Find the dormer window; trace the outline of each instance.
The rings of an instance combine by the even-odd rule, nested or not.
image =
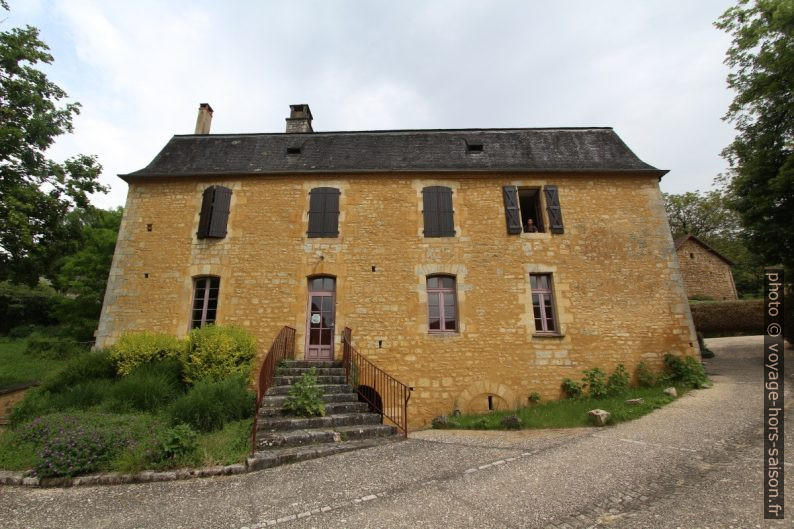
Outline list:
[[[467,143],[467,152],[470,153],[478,153],[483,151],[483,145],[484,144],[475,142],[473,143]]]

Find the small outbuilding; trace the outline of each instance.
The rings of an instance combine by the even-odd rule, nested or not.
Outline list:
[[[732,261],[693,235],[688,234],[674,242],[684,283],[689,298],[707,298],[713,300],[734,300],[738,298],[732,272]]]

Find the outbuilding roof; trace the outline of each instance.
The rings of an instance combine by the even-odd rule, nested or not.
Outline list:
[[[624,172],[652,174],[660,177],[666,173],[640,160],[623,142],[612,128],[534,128],[526,129],[397,130],[342,132],[175,135],[148,166],[138,171],[121,176],[125,181],[158,177],[311,173],[388,172],[511,172]]]
[[[691,234],[686,234],[686,235],[675,240],[674,244],[676,251],[680,249],[684,243],[690,240],[699,245],[717,257],[725,262],[730,266],[734,266],[734,262],[729,259],[719,252],[707,244]]]

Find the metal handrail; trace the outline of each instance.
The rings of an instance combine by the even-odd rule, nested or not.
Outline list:
[[[393,423],[404,437],[408,435],[408,404],[413,388],[402,383],[375,365],[353,348],[351,340],[352,330],[345,326],[342,336],[343,348],[343,365],[348,384],[355,388],[361,400],[367,403],[373,410]]]
[[[259,410],[264,396],[267,390],[271,387],[276,370],[280,361],[286,359],[294,359],[295,334],[296,330],[288,326],[284,326],[274,340],[260,367],[257,382],[257,396],[251,437],[252,449],[252,454],[256,449],[256,435],[257,431]]]

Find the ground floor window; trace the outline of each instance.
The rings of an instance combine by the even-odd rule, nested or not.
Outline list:
[[[429,327],[429,332],[456,332],[458,329],[456,299],[456,285],[455,278],[450,276],[432,276],[427,278],[428,311]]]
[[[197,277],[194,282],[194,298],[192,312],[191,329],[215,323],[217,308],[220,278],[215,276]]]
[[[553,299],[552,284],[552,278],[551,274],[530,274],[530,281],[532,294],[533,314],[535,326],[535,330],[540,333],[557,333],[557,328]]]

